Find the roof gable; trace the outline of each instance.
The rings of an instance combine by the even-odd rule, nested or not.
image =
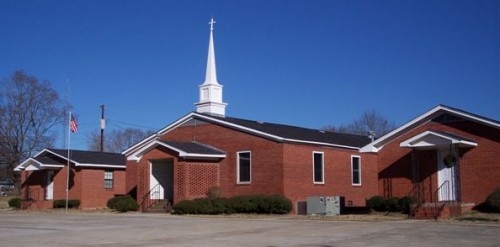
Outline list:
[[[189,142],[175,142],[159,140],[154,140],[141,148],[132,153],[128,155],[128,160],[140,160],[144,154],[154,148],[159,146],[164,147],[173,151],[177,152],[179,157],[188,159],[192,158],[197,159],[211,159],[209,160],[225,158],[226,154],[225,152],[209,145],[200,143],[195,141]]]
[[[389,143],[398,137],[408,132],[413,129],[426,123],[430,121],[442,122],[443,121],[454,121],[459,119],[463,119],[469,121],[475,122],[482,125],[488,126],[493,128],[500,129],[500,122],[496,120],[491,119],[484,117],[458,109],[450,107],[443,105],[439,105],[428,111],[414,119],[398,128],[390,132],[365,146],[360,149],[361,152],[377,152],[383,148],[387,143]]]
[[[293,126],[280,124],[262,122],[236,118],[216,116],[191,112],[183,117],[162,129],[155,134],[148,137],[123,152],[125,155],[129,156],[150,143],[154,142],[159,136],[163,135],[184,124],[193,124],[194,121],[202,121],[212,123],[254,135],[280,142],[291,142],[315,145],[319,145],[344,148],[357,150],[363,146],[369,143],[370,139],[366,136],[325,131],[316,130]]]
[[[119,168],[125,168],[126,160],[124,155],[116,153],[96,152],[92,151],[70,150],[70,157],[69,161],[75,164],[75,166],[92,167]],[[27,169],[31,166],[38,169],[55,168],[60,168],[68,162],[68,150],[58,149],[44,149],[33,157],[28,159],[20,164],[15,168],[17,171]]]

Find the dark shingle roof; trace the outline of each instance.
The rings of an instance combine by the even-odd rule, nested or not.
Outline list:
[[[271,123],[228,117],[223,117],[208,115],[207,116],[230,123],[252,129],[258,131],[288,139],[310,142],[326,143],[328,144],[353,147],[361,148],[370,142],[370,139],[366,136],[352,134],[340,133],[328,131],[323,131],[287,125]]]
[[[223,151],[208,145],[193,141],[194,142],[183,142],[163,141],[159,141],[176,149],[183,151],[187,153],[199,154],[214,155],[222,155],[226,153]]]
[[[85,164],[96,164],[115,165],[124,166],[126,163],[126,158],[123,154],[116,153],[98,152],[92,151],[70,150],[70,159],[78,163]],[[41,163],[48,164],[57,164],[61,163],[61,158],[55,155],[48,152],[44,152],[34,158]],[[60,156],[64,157],[65,161],[68,155],[68,150],[58,149],[48,149],[48,151],[52,152]]]

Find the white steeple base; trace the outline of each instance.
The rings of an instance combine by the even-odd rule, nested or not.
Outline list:
[[[196,112],[201,113],[209,114],[211,115],[224,117],[225,115],[225,109],[227,105],[227,103],[209,102],[202,102],[194,104],[196,105]]]

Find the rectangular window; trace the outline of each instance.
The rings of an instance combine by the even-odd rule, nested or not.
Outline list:
[[[104,173],[104,188],[107,189],[112,189],[113,187],[113,171],[107,170]]]
[[[237,183],[240,184],[251,183],[251,152],[247,151],[243,152],[238,152],[237,154],[238,158],[237,163]]]
[[[324,182],[324,154],[321,152],[313,152],[313,179],[315,180],[313,180],[315,184],[323,184]]]
[[[358,156],[351,156],[351,160],[352,176],[352,185],[361,185],[361,158]]]

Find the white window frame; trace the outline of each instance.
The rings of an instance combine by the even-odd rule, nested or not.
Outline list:
[[[325,184],[325,169],[324,156],[324,152],[314,151],[312,153],[312,167],[313,175],[312,173],[313,183],[316,184]],[[316,181],[315,176],[316,173],[315,168],[316,170],[315,163],[315,154],[321,154],[321,181]]]
[[[362,171],[361,156],[357,155],[351,155],[351,182],[353,186],[361,186],[362,184]],[[359,183],[354,183],[354,159],[357,158],[358,160],[358,175]]]
[[[104,170],[104,188],[107,189],[113,189],[114,187],[114,171],[112,170]],[[111,187],[107,187],[106,184],[107,181],[111,181]],[[108,175],[110,174],[110,176],[106,176]]]
[[[252,152],[250,151],[240,151],[236,153],[238,154],[237,155],[236,159],[237,159],[236,165],[237,171],[237,184],[251,184],[252,178]],[[249,169],[249,181],[241,181],[240,176],[240,154],[244,154],[242,153],[249,153],[249,164],[250,162]]]

